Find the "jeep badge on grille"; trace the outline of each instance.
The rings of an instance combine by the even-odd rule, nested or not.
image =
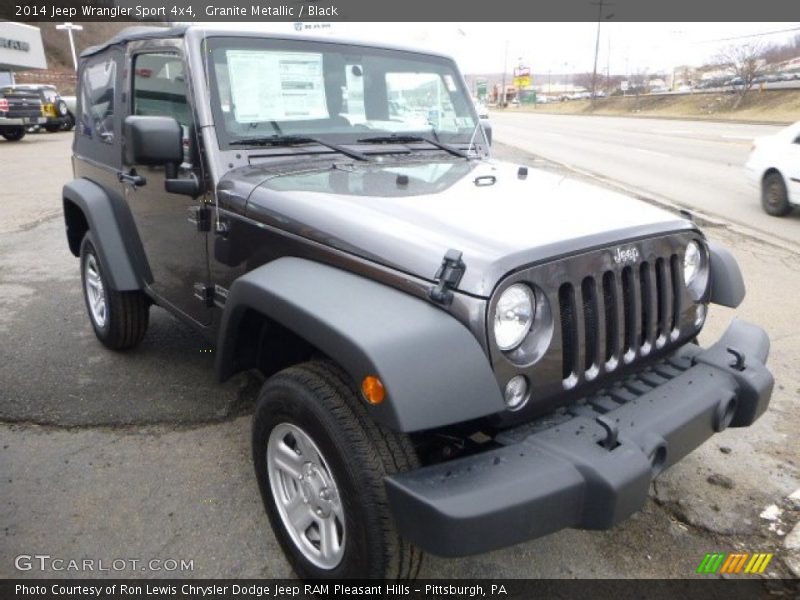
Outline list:
[[[634,247],[625,249],[621,247],[617,247],[613,256],[615,264],[626,264],[635,263],[639,258],[640,254],[638,248]]]

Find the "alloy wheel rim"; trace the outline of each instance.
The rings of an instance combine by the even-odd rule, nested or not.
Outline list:
[[[344,511],[336,482],[325,458],[311,437],[298,426],[288,423],[283,423],[276,426],[270,434],[267,446],[267,467],[272,496],[285,529],[298,549],[307,560],[319,568],[328,570],[333,569],[341,562],[345,548],[345,524]]]
[[[781,196],[782,196],[780,187],[778,183],[772,182],[767,190],[767,200],[771,207],[779,207],[781,204]]]
[[[85,264],[85,288],[91,316],[96,325],[101,328],[105,326],[107,313],[107,305],[104,288],[97,261],[94,255],[88,254]]]

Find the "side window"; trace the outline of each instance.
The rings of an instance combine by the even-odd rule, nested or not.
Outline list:
[[[182,60],[178,55],[169,53],[154,53],[135,56],[133,86],[133,114],[145,116],[165,116],[175,118],[184,128],[188,128],[191,120],[187,100],[186,85]]]
[[[190,127],[192,121],[189,109],[183,63],[180,56],[174,53],[147,53],[138,55],[134,59],[132,102],[132,114],[144,116],[159,116],[172,117],[181,125],[184,151],[184,162],[192,163],[192,155]]]
[[[114,142],[114,106],[116,75],[116,61],[109,57],[88,65],[83,70],[81,85],[81,112],[79,132],[83,135],[110,144]]]

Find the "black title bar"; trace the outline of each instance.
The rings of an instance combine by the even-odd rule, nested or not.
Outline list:
[[[198,21],[332,21],[364,21],[489,22],[520,21],[543,22],[550,21],[585,22],[597,20],[598,2],[591,0],[496,0],[490,2],[470,2],[454,0],[149,0],[3,0],[0,4],[0,19],[19,21],[132,21],[143,20],[193,22]],[[669,21],[702,22],[792,21],[800,18],[800,10],[795,0],[604,0],[605,15],[612,13],[616,22],[665,22]]]

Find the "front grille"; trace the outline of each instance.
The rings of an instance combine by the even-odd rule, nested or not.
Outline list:
[[[538,300],[535,324],[537,335],[527,346],[507,353],[491,348],[492,366],[499,385],[504,386],[512,377],[522,374],[528,380],[531,399],[524,409],[504,417],[509,422],[518,422],[559,406],[627,376],[650,363],[662,359],[698,334],[696,306],[683,282],[683,254],[689,241],[702,239],[695,230],[686,229],[651,237],[634,238],[533,264],[510,273],[497,287],[488,308],[490,316],[503,289],[518,282],[534,288]]]
[[[614,371],[619,365],[631,363],[637,357],[645,357],[655,348],[661,348],[666,345],[678,325],[682,288],[678,285],[681,279],[677,253],[617,269],[609,269],[602,273],[585,275],[579,282],[563,282],[559,289],[559,305],[558,318],[562,337],[561,352],[562,379],[566,388],[574,387],[581,379],[592,380],[602,371]]]

